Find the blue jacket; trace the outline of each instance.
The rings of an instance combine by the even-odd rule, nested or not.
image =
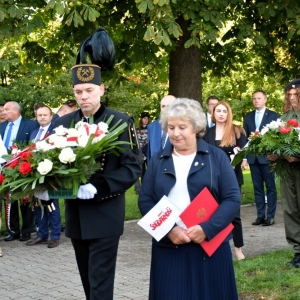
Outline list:
[[[31,132],[37,128],[39,128],[39,125],[37,121],[29,120],[22,117],[19,128],[17,133],[16,140],[23,143],[25,142],[29,142]],[[3,139],[5,131],[8,122],[6,121],[2,123],[0,123],[0,133]]]
[[[155,154],[161,150],[161,140],[162,130],[161,125],[160,125],[158,120],[156,120],[148,125],[147,127],[148,133],[148,140],[147,159],[148,163],[150,160],[154,155]],[[165,147],[170,144],[169,138],[168,137],[165,146]]]
[[[255,110],[254,110],[244,116],[244,128],[246,132],[246,136],[248,137],[253,133],[254,133],[256,129],[255,122]],[[265,111],[259,128],[259,132],[266,125],[279,118],[281,116],[275,112],[268,109],[265,109]],[[270,162],[266,156],[258,156],[258,162],[261,164],[269,164]],[[255,161],[255,156],[253,155],[247,155],[247,160],[249,164],[253,164]]]
[[[197,152],[188,175],[187,182],[191,202],[205,186],[209,189],[219,204],[219,207],[209,221],[200,223],[209,241],[212,238],[229,224],[234,218],[240,206],[240,191],[235,174],[226,154],[221,150],[208,144],[203,140],[199,138]],[[173,147],[170,143],[165,149],[156,154],[151,160],[146,171],[143,181],[138,202],[142,215],[144,215],[149,212],[164,195],[168,195],[171,189],[175,184],[176,180],[175,171],[172,156],[172,151]],[[163,246],[175,247],[175,245],[166,237],[157,243]]]
[[[32,132],[30,135],[30,140],[34,140],[36,137],[39,131],[39,128],[38,128],[33,131]],[[52,122],[48,128],[47,132],[46,132],[45,136],[52,133],[54,128],[52,124]]]

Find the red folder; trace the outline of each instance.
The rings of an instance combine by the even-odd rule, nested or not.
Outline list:
[[[196,225],[209,220],[213,214],[217,209],[219,205],[209,190],[205,187],[195,198],[185,210],[181,213],[180,218],[188,228],[192,226]],[[230,224],[209,241],[204,241],[200,244],[209,257],[211,256],[225,239],[226,239],[231,232],[234,227],[230,222]]]

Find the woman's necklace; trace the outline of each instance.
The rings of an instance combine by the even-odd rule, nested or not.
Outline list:
[[[174,146],[173,149],[173,150],[175,154],[179,157],[186,157],[186,156],[194,154],[196,151],[192,153],[185,155],[179,154],[176,150]]]
[[[184,155],[179,154],[176,150],[174,146],[173,148],[174,152],[178,157],[183,157]]]

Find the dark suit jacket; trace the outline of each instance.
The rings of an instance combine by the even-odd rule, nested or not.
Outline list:
[[[247,139],[245,135],[241,134],[240,138],[236,140],[236,145],[232,146],[224,147],[218,147],[221,149],[225,152],[229,159],[230,161],[230,155],[234,154],[233,149],[233,148],[237,146],[241,149],[244,147],[247,142]],[[206,134],[204,138],[205,141],[211,145],[216,146],[215,140],[216,130],[216,125],[212,127],[207,129]],[[244,183],[241,165],[242,161],[240,163],[236,165],[234,169],[237,180],[239,185],[241,185]]]
[[[143,157],[138,146],[122,145],[125,150],[118,156],[111,153],[104,154],[100,160],[102,168],[93,175],[89,182],[97,189],[97,193],[93,199],[87,200],[82,200],[78,199],[72,200],[66,200],[66,236],[75,239],[80,240],[104,238],[115,237],[122,235],[123,231],[125,211],[125,191],[133,185],[141,175]],[[110,125],[110,128],[119,121],[125,122],[129,125],[122,134],[118,137],[118,140],[127,141],[133,140],[133,144],[138,145],[136,137],[133,119],[127,115],[114,111],[101,104],[100,109],[94,115],[94,123],[96,124],[113,115],[114,117]],[[57,119],[54,124],[54,128],[62,125],[68,129],[70,126],[73,119],[75,124],[82,120],[83,115],[80,109]]]
[[[148,163],[149,161],[153,155],[161,150],[161,142],[162,130],[161,125],[160,125],[158,120],[156,120],[148,125],[147,127],[148,131],[148,140],[147,159]],[[170,144],[169,138],[168,137],[165,146],[165,147]]]
[[[244,128],[248,137],[253,133],[254,133],[256,129],[255,122],[255,110],[245,115],[244,120]],[[281,116],[275,112],[268,109],[265,109],[265,111],[259,128],[259,132],[266,125],[273,121],[278,119]],[[258,162],[261,164],[269,164],[270,162],[266,156],[258,156]],[[247,158],[249,164],[253,164],[255,161],[255,156],[251,155],[248,155]]]
[[[37,121],[29,120],[22,117],[19,128],[17,133],[16,140],[17,141],[22,143],[31,141],[30,140],[30,134],[37,128],[39,128],[39,125]],[[6,122],[0,123],[0,133],[3,139],[4,136],[5,130],[9,122],[5,121]]]
[[[32,132],[30,136],[30,140],[34,140],[36,137],[39,131],[39,128],[36,129]],[[54,128],[53,129],[53,125],[51,123],[50,126],[49,126],[47,131],[45,135],[43,136],[45,136],[52,133]]]

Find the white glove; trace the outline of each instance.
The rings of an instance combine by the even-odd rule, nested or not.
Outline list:
[[[77,197],[80,199],[90,199],[94,198],[94,196],[97,192],[97,190],[92,184],[88,183],[89,184],[82,185],[79,187]]]
[[[49,195],[47,190],[43,191],[35,191],[34,194],[35,197],[41,200],[48,201],[50,200]]]

